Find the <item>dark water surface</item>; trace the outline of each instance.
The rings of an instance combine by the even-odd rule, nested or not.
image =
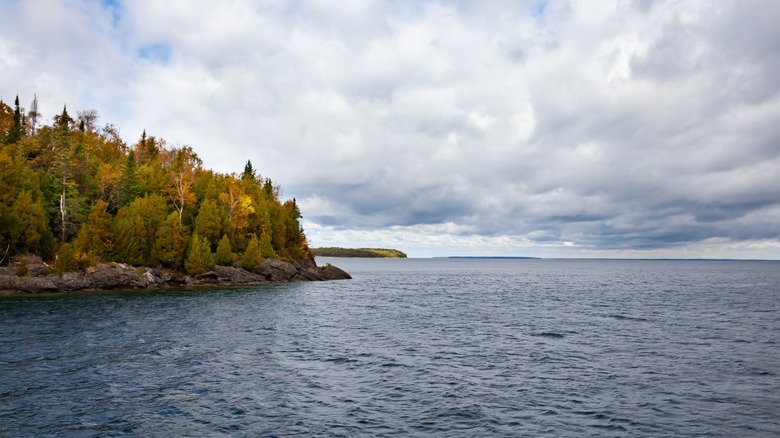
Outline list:
[[[350,281],[293,284],[228,290],[0,298],[0,436],[284,436],[288,435],[353,436],[780,436],[780,262],[493,260],[392,260],[322,259],[348,270],[355,278]]]

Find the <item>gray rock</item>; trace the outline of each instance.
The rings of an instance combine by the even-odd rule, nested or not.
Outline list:
[[[22,291],[31,293],[48,292],[54,292],[58,290],[57,286],[51,278],[47,277],[24,277],[19,280],[18,289]]]
[[[292,263],[283,261],[279,259],[266,259],[261,264],[258,270],[259,273],[264,276],[270,281],[279,282],[284,282],[293,280],[297,276],[299,269],[294,265]]]
[[[351,279],[352,277],[348,273],[337,267],[329,264],[327,264],[324,266],[319,268],[319,272],[325,280],[332,280]]]
[[[75,291],[79,290],[92,289],[93,287],[87,275],[83,272],[68,272],[58,277],[53,277],[53,281],[57,286],[58,290],[65,291]]]

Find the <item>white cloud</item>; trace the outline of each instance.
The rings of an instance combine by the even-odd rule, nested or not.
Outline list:
[[[776,122],[780,114],[780,37],[771,18],[780,6],[769,0],[746,7],[738,2],[662,1],[546,2],[334,2],[257,3],[236,1],[215,3],[137,1],[120,3],[118,9],[94,1],[10,3],[0,20],[0,83],[10,101],[16,91],[25,102],[36,92],[47,120],[67,102],[71,109],[98,108],[104,122],[118,122],[127,141],[134,141],[143,129],[172,143],[192,145],[208,166],[227,172],[240,171],[247,158],[299,200],[314,245],[395,246],[414,254],[618,255],[647,254],[699,256],[780,257],[776,209],[780,202],[780,155]]]

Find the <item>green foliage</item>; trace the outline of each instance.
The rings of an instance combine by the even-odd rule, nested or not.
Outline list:
[[[111,228],[112,222],[112,217],[107,211],[108,204],[104,201],[99,199],[92,207],[86,222],[80,228],[76,242],[76,248],[83,253],[88,253],[93,260],[100,261],[104,261],[110,259],[113,249],[113,241],[114,235]]]
[[[164,266],[171,269],[181,269],[187,243],[187,236],[184,227],[181,223],[176,212],[171,212],[157,230],[153,243],[152,250],[156,260]]]
[[[163,222],[169,210],[164,198],[158,195],[155,194],[136,199],[129,205],[121,208],[118,212],[113,225],[115,256],[115,260],[138,266],[156,266],[159,262],[154,251],[154,242],[157,237],[157,230]]]
[[[213,268],[215,264],[214,256],[211,252],[208,242],[195,233],[192,237],[189,250],[184,265],[185,271],[187,274],[194,275],[206,272]]]
[[[276,256],[271,241],[271,237],[270,233],[261,233],[259,240],[259,245],[260,253],[262,258],[272,258]]]
[[[57,253],[56,259],[54,265],[54,271],[59,274],[81,270],[89,266],[90,262],[88,255],[77,250],[74,246],[69,243],[66,243],[62,245]]]
[[[258,239],[254,235],[250,240],[250,241],[244,254],[242,258],[241,263],[242,268],[250,271],[254,271],[258,269],[263,259]]]
[[[221,210],[214,199],[206,199],[201,206],[195,224],[195,232],[205,239],[211,247],[216,246],[221,235],[222,235],[223,225],[225,221],[224,213]]]
[[[215,261],[217,265],[227,266],[231,264],[233,256],[228,236],[225,234],[219,242],[216,252],[215,257]]]
[[[346,257],[369,258],[407,258],[406,254],[398,250],[393,249],[373,248],[349,248],[329,247],[327,248],[312,248],[311,251],[314,256],[323,257]]]
[[[209,270],[211,251],[216,249],[220,264],[231,264],[236,257],[232,252],[241,253],[250,267],[269,257],[300,258],[309,254],[305,236],[300,225],[300,212],[294,200],[284,203],[280,201],[280,188],[267,178],[262,178],[249,160],[239,174],[221,174],[202,168],[202,162],[190,147],[168,148],[164,140],[143,133],[138,141],[130,147],[122,140],[116,127],[110,124],[101,129],[96,128],[97,111],[78,111],[78,121],[72,118],[65,106],[50,125],[37,123],[44,118],[38,112],[36,96],[26,121],[16,98],[14,108],[0,101],[0,208],[0,250],[9,249],[8,257],[23,253],[31,253],[53,261],[56,247],[63,269],[70,269],[86,260],[94,262],[113,260],[138,266],[163,266],[180,270],[187,260],[190,272]],[[199,237],[199,242],[189,243],[188,235],[194,231]]]
[[[3,143],[8,144],[12,144],[21,141],[24,135],[24,129],[22,125],[22,122],[18,95],[15,100],[15,107],[12,118],[12,125],[3,139]]]
[[[34,252],[38,251],[50,232],[46,222],[46,214],[39,200],[35,201],[28,191],[22,191],[18,195],[10,210],[10,216],[13,218],[11,231],[12,239],[10,243],[19,251],[27,251]]]

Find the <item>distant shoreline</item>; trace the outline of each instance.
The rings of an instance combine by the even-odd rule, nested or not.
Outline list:
[[[396,249],[378,248],[353,248],[331,247],[327,247],[323,248],[311,248],[312,254],[316,257],[331,257],[354,258],[407,258],[406,254]]]

